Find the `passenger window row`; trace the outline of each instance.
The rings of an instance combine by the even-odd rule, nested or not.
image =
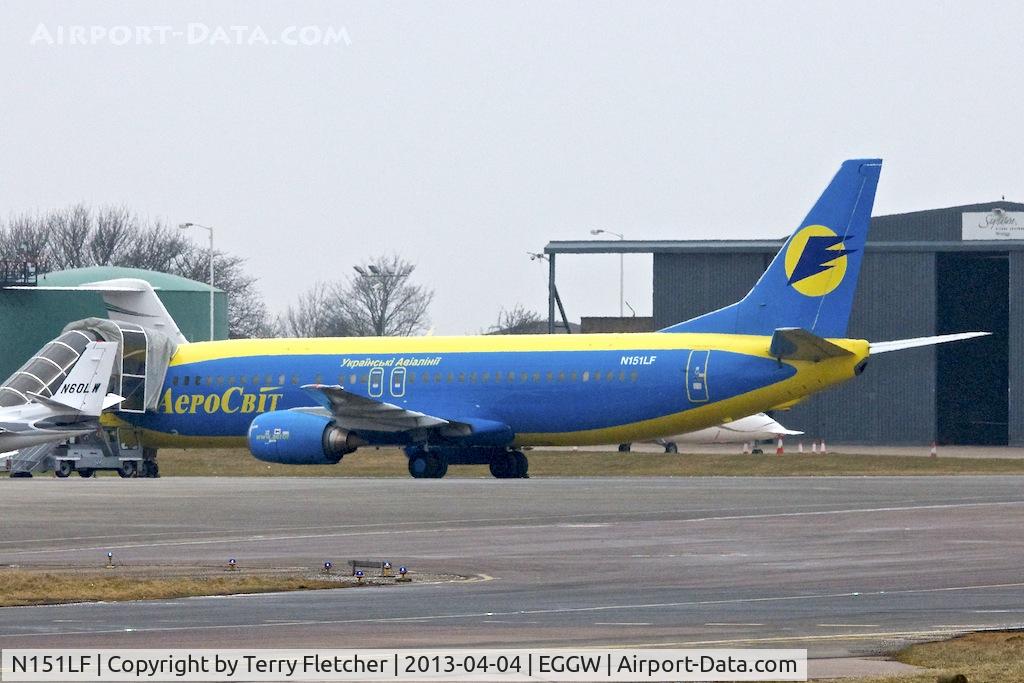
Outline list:
[[[635,369],[627,374],[625,370],[613,371],[558,371],[536,372],[495,371],[447,373],[433,372],[424,372],[419,375],[419,382],[423,384],[465,383],[496,384],[557,383],[592,382],[638,382],[638,373]],[[176,375],[172,377],[172,386],[248,386],[272,385],[284,386],[289,378],[292,385],[304,383],[296,373],[287,378],[285,374],[247,376],[206,376]],[[343,386],[367,385],[370,375],[343,374],[338,377],[338,383]],[[417,382],[417,373],[409,372],[406,380],[410,384]],[[322,374],[316,374],[313,383],[319,384],[323,382]]]

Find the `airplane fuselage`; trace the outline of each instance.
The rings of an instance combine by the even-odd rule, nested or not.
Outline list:
[[[511,445],[585,445],[623,442],[661,437],[705,428],[777,406],[852,378],[868,354],[868,343],[860,340],[830,340],[852,353],[818,362],[778,360],[769,355],[770,336],[648,333],[642,334],[239,340],[194,343],[180,346],[170,362],[156,411],[143,414],[118,413],[123,420],[143,429],[144,443],[154,446],[242,446],[252,419],[261,413],[314,405],[303,384],[338,384],[350,392],[419,412],[459,420],[486,420],[509,425],[514,435]],[[371,444],[404,443],[387,434],[365,434]]]

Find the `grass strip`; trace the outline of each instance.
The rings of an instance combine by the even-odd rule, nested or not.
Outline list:
[[[1024,474],[1024,459],[896,456],[891,455],[832,454],[826,456],[806,454],[766,455],[623,453],[603,451],[548,451],[537,449],[528,452],[531,476],[672,476],[689,477],[712,476],[860,476]],[[285,476],[408,477],[406,457],[399,449],[362,449],[347,456],[337,465],[284,465],[265,463],[255,459],[244,449],[161,449],[159,457],[161,476]],[[446,477],[465,478],[490,477],[487,466],[451,466]]]
[[[925,668],[922,672],[881,677],[844,678],[841,683],[933,683],[944,678],[950,681],[955,674],[963,674],[970,683],[1006,683],[1024,681],[1024,633],[1017,631],[1004,632],[979,632],[944,641],[912,645],[897,653],[894,657],[897,661]]]
[[[351,583],[289,575],[248,575],[243,572],[224,572],[219,575],[189,575],[150,577],[136,577],[115,569],[102,572],[80,572],[36,571],[17,569],[2,569],[0,573],[0,607],[81,602],[163,599],[200,596],[339,588],[350,587]]]

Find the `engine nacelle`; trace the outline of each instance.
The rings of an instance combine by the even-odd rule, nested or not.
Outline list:
[[[356,435],[333,424],[330,418],[296,411],[274,411],[257,416],[250,425],[248,435],[248,447],[253,456],[262,461],[286,464],[337,464],[345,454],[353,452],[360,446],[366,445],[365,441]]]

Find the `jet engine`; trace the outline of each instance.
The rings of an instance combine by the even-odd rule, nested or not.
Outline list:
[[[366,441],[349,431],[336,426],[329,417],[294,411],[275,411],[260,415],[253,420],[248,430],[248,447],[253,456],[262,461],[287,464],[337,464],[345,454],[353,452],[360,446],[366,445]]]

